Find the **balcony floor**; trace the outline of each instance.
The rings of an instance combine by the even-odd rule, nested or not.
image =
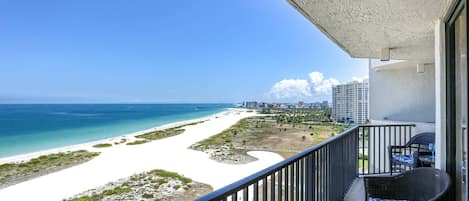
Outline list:
[[[359,177],[353,182],[353,183],[351,186],[344,199],[344,201],[358,201],[363,200],[363,201],[367,198],[365,198],[365,194],[364,183],[363,178]]]

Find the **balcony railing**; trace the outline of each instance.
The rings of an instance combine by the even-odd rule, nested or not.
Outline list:
[[[348,130],[283,161],[225,187],[208,194],[196,200],[199,201],[222,201],[255,200],[271,201],[280,200],[301,200],[336,201],[343,200],[344,196],[355,179],[361,175],[391,173],[387,149],[388,145],[403,145],[412,135],[414,125],[406,124],[398,125],[372,125],[356,126]]]
[[[392,145],[400,146],[405,145],[412,136],[414,132],[413,129],[416,126],[412,124],[397,124],[393,125],[364,125],[358,127],[359,139],[359,175],[378,174],[384,174],[395,173],[410,168],[399,165],[395,168],[391,168],[389,151],[388,147]],[[409,149],[401,149],[402,154],[409,155],[411,154]]]

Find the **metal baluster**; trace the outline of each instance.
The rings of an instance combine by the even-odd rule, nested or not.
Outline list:
[[[316,155],[317,151],[316,151],[312,153],[311,159],[309,162],[310,168],[307,168],[306,171],[309,171],[311,176],[310,175],[311,181],[311,187],[304,190],[307,192],[309,188],[310,189],[312,190],[312,196],[311,196],[313,200],[317,201],[317,185],[316,181],[317,179],[315,163],[316,164],[317,157]]]
[[[404,143],[408,144],[407,143],[407,126],[404,126]],[[404,149],[404,155],[410,154],[409,153],[409,149]],[[405,166],[405,170],[411,169],[406,167]]]
[[[289,167],[291,166],[287,165],[285,168],[284,173],[285,177],[284,178],[285,191],[284,192],[284,200],[286,201],[290,200],[288,198],[290,189],[289,182]]]
[[[370,131],[370,127],[367,127],[368,134],[367,132],[368,139],[367,142],[368,140],[368,145],[367,149],[368,155],[368,168],[367,166],[368,171],[367,174],[370,174],[370,170],[371,172],[370,167],[371,162],[370,147],[371,140],[370,137],[371,135]]]
[[[244,201],[248,201],[249,195],[248,196],[249,190],[248,192],[248,187],[245,187],[243,190],[243,199]]]
[[[393,126],[394,130],[394,143],[392,144],[396,145],[397,144],[397,140],[396,136],[397,136],[396,126]],[[393,169],[394,165],[391,163],[391,176],[393,172],[393,171],[394,167]],[[391,158],[392,156],[393,152],[392,154],[391,152]]]
[[[389,136],[388,143],[385,147],[385,171],[387,167],[388,169],[389,167],[390,166],[386,163],[390,163],[390,159],[388,153],[387,155],[388,151],[388,147],[392,146],[391,145],[391,127],[388,126],[387,129],[388,127],[388,131],[387,135]],[[390,169],[387,171],[384,172],[389,173],[387,172],[391,170]]]
[[[326,200],[330,200],[330,192],[332,191],[330,183],[330,179],[331,175],[330,166],[331,160],[330,156],[329,145],[327,145],[326,148],[326,156],[327,160],[326,165],[326,176],[327,174],[326,187],[327,192],[326,196]]]
[[[365,159],[364,161],[365,155],[365,141],[366,139],[365,130],[363,126],[361,130],[362,130],[362,174],[365,174]]]
[[[379,126],[378,129],[378,173],[381,173],[381,126]]]
[[[271,185],[270,183],[271,189],[271,201],[275,201],[275,172],[271,174],[271,180],[270,178]]]
[[[402,126],[399,126],[399,145],[402,146]],[[400,170],[398,171],[402,172],[402,165],[400,162],[399,166]],[[400,153],[402,156],[403,152],[402,154],[402,148],[399,148]]]
[[[291,190],[290,195],[290,201],[294,201],[294,192],[299,190],[296,187],[295,189],[294,182],[295,178],[294,171],[294,164],[293,162],[290,166],[290,186]],[[298,177],[298,175],[295,176]]]
[[[315,200],[318,200],[319,198],[319,181],[320,177],[318,163],[320,157],[319,155],[319,151],[317,151],[313,154],[315,155],[315,160],[311,161],[313,162],[312,166],[313,168],[314,182],[315,196]]]
[[[282,170],[281,168],[278,172],[278,188],[277,186],[278,190],[277,188],[278,192],[278,200],[281,201],[282,199],[282,187],[283,189],[282,182]]]
[[[253,197],[253,201],[258,201],[259,199],[259,190],[258,192],[259,188],[259,181],[256,181],[253,185],[253,192],[254,196]]]
[[[318,166],[318,170],[317,175],[319,179],[318,180],[318,200],[323,200],[322,195],[323,197],[323,180],[324,176],[323,167],[323,148],[321,148],[318,153],[319,157],[317,164]]]
[[[326,161],[325,154],[325,147],[323,147],[321,153],[322,153],[322,157],[321,163],[322,161],[321,169],[321,173],[322,182],[321,186],[322,200],[325,200],[325,196],[326,188],[325,190],[326,182],[326,178],[327,174],[325,170]]]
[[[301,184],[303,183],[303,179],[300,175],[299,166],[299,162],[300,164],[301,160],[297,160],[299,161],[296,161],[295,166],[295,178],[296,176],[295,180],[296,184],[295,185],[296,195],[296,199],[297,201],[301,200],[299,198],[300,193],[302,193],[302,188],[300,191],[300,182]]]
[[[310,201],[314,200],[313,199],[313,191],[314,193],[312,182],[312,176],[311,155],[307,155],[309,156],[306,156],[305,173],[305,188],[310,190],[305,191],[305,200]]]
[[[234,192],[236,193],[233,193],[232,197],[232,201],[237,201],[238,200],[237,195],[238,192]]]
[[[297,174],[299,179],[299,183],[297,179],[297,181],[296,186],[297,184],[297,188],[296,199],[299,200],[303,200],[305,195],[304,189],[306,181],[305,170],[304,168],[305,164],[305,157],[297,162]],[[298,166],[299,163],[299,168]]]
[[[263,201],[267,201],[267,176],[263,178],[263,186],[262,184],[263,193],[262,191],[263,197],[262,195]]]

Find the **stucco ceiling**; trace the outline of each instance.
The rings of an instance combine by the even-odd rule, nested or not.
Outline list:
[[[288,0],[292,5],[332,40],[353,57],[360,58],[379,58],[381,49],[384,48],[391,48],[391,59],[408,60],[426,60],[433,59],[434,55],[434,29],[436,20],[444,15],[451,5],[452,0]]]

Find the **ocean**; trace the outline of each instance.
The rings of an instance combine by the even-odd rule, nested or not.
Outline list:
[[[211,115],[225,110],[234,105],[228,104],[4,104],[0,104],[0,158],[43,150],[88,142],[127,134],[174,122],[199,118]]]

